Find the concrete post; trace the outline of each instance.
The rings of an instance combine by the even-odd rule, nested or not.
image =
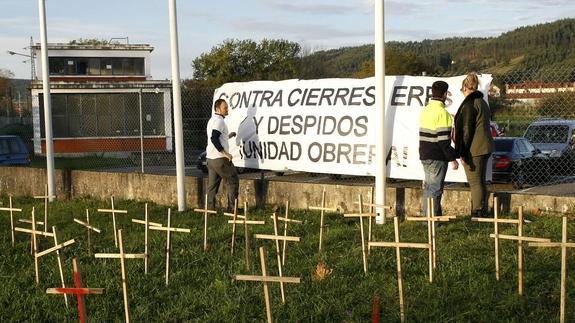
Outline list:
[[[380,125],[377,129],[377,138],[376,145],[377,149],[376,158],[377,165],[375,194],[376,200],[376,204],[385,205],[385,199],[386,179],[387,175],[386,160],[387,151],[386,146],[386,118],[385,109],[386,105],[385,94],[385,71],[384,32],[384,0],[375,0],[375,63],[376,95],[377,119]],[[384,220],[384,208],[377,211],[376,223],[381,224]]]
[[[175,140],[177,185],[178,203],[178,211],[184,211],[186,206],[184,180],[185,176],[184,163],[183,131],[181,97],[180,76],[179,59],[178,38],[177,29],[177,17],[176,0],[168,0],[169,2],[170,39],[171,43],[171,61],[172,83],[173,105],[174,120]]]
[[[49,201],[54,201],[55,192],[54,157],[53,142],[52,119],[49,72],[48,54],[47,41],[47,28],[46,19],[45,0],[38,0],[39,14],[39,19],[41,42],[42,79],[43,85],[44,120],[45,124],[45,147],[47,166],[47,180]]]

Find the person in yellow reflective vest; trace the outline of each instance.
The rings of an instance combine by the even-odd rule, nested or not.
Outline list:
[[[459,157],[456,151],[451,145],[451,132],[453,123],[452,117],[445,108],[445,101],[447,97],[448,85],[445,81],[437,81],[432,84],[432,96],[427,106],[420,112],[419,143],[419,153],[425,176],[423,183],[423,196],[422,207],[423,215],[427,215],[427,198],[434,198],[434,213],[437,217],[442,215],[441,201],[448,164],[450,161],[452,165],[452,169],[456,170],[459,165],[456,159]]]

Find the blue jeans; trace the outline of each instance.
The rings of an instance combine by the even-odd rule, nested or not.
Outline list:
[[[427,198],[433,198],[434,206],[434,216],[441,216],[442,214],[441,201],[448,164],[448,161],[432,160],[421,160],[424,170],[425,178],[423,184],[423,199],[422,204],[423,216],[427,215]]]

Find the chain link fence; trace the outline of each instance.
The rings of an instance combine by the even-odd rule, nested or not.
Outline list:
[[[510,181],[514,186],[520,188],[527,185],[543,185],[570,182],[574,181],[575,166],[575,76],[573,68],[566,67],[561,69],[527,70],[494,76],[490,93],[490,103],[493,119],[501,135],[508,137],[522,137],[527,140],[495,138],[495,148],[493,168],[495,181]]]
[[[570,182],[575,179],[575,68],[528,70],[504,74],[494,74],[489,96],[496,146],[493,165],[494,181],[512,184],[516,187]],[[148,89],[142,92],[89,94],[52,94],[53,131],[57,153],[56,168],[86,169],[127,172],[138,172],[162,174],[175,174],[175,145],[172,108],[164,93]],[[211,114],[214,88],[194,88],[182,87],[183,129],[186,175],[200,176],[206,172],[205,166],[206,126]],[[284,176],[303,181],[320,181],[350,184],[374,184],[374,178],[343,175],[337,173],[337,169],[331,174],[317,174],[297,172],[278,173],[241,169],[242,176]],[[30,122],[19,118],[13,122],[26,129],[30,127],[25,141],[30,145],[32,140],[29,136],[33,126]],[[45,167],[45,158],[40,154],[36,154],[31,165]],[[43,109],[41,97],[39,119],[43,126]],[[13,126],[4,124],[0,131]],[[33,148],[38,153],[38,144]]]

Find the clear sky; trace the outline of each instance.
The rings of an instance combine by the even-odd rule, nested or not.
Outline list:
[[[181,78],[192,77],[191,61],[196,57],[229,38],[246,39],[281,38],[300,43],[306,50],[311,51],[374,43],[374,0],[178,0],[178,14]],[[495,36],[518,27],[554,21],[563,18],[575,17],[575,0],[386,0],[386,40],[409,40],[438,39],[455,36]],[[109,39],[113,37],[129,37],[130,43],[148,43],[155,47],[151,64],[153,78],[158,79],[170,78],[169,30],[168,19],[168,0],[46,0],[49,42],[67,42],[72,39],[85,38]],[[26,58],[8,55],[7,50],[26,53],[30,35],[39,43],[38,5],[36,0],[0,0],[0,68],[10,69],[19,78],[28,78],[30,74],[30,65],[21,61]]]

